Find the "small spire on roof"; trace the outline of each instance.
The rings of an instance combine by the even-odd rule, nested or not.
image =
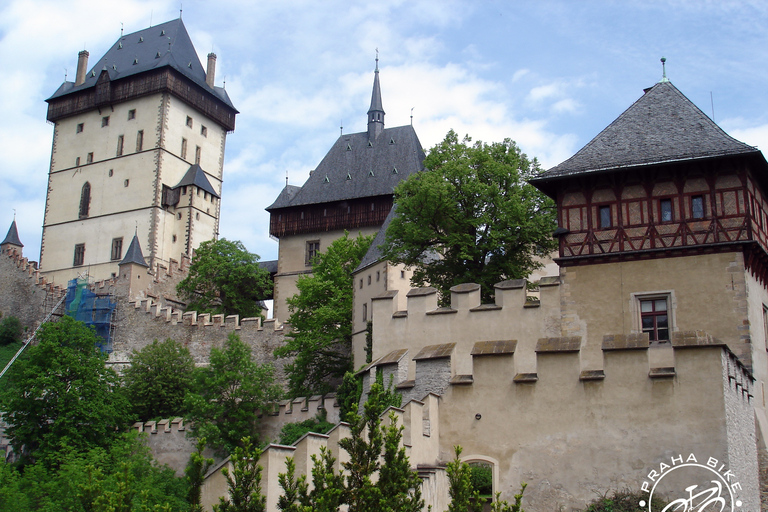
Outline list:
[[[286,168],[286,175],[285,179],[286,183],[286,188],[288,185],[288,171]]]
[[[121,32],[120,36],[122,39],[124,31],[124,26],[123,22],[119,23],[121,24]]]
[[[378,58],[379,51],[377,47],[376,49],[376,56],[375,61],[376,63],[375,68],[375,72],[378,73],[379,69],[378,70],[378,66],[379,56]]]
[[[661,83],[669,82],[668,77],[667,79],[666,72],[665,68],[666,58],[662,56],[660,60],[662,64],[663,74],[662,78],[660,82]]]

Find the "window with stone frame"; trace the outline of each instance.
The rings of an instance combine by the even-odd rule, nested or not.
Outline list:
[[[671,322],[670,321],[670,303],[669,296],[665,295],[658,296],[638,297],[639,304],[641,328],[642,332],[648,334],[650,342],[655,343],[667,343],[670,339]]]
[[[91,187],[89,182],[86,182],[83,186],[81,190],[81,198],[79,208],[79,218],[87,218],[89,214],[90,201],[91,197]]]
[[[111,260],[118,260],[122,259],[122,252],[123,238],[119,237],[112,240],[111,253]]]
[[[73,266],[82,266],[84,262],[85,244],[76,244],[74,249],[74,253]]]
[[[306,241],[306,250],[305,263],[307,266],[311,266],[314,259],[320,251],[320,244],[319,240]]]

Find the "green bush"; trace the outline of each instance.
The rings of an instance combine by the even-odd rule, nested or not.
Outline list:
[[[473,491],[477,491],[482,496],[492,496],[493,492],[492,483],[492,468],[490,465],[481,463],[470,463],[470,478]]]
[[[18,318],[11,316],[7,316],[0,321],[0,346],[5,346],[22,340],[23,333],[24,331],[21,323]]]
[[[641,507],[639,503],[648,499],[647,493],[638,492],[634,492],[628,489],[607,492],[600,496],[589,504],[583,512],[643,512],[647,510],[647,506]],[[666,504],[662,497],[654,496],[652,506],[652,510],[662,510]]]
[[[322,410],[318,415],[311,419],[300,422],[289,423],[283,426],[280,435],[279,443],[283,445],[291,445],[304,435],[309,432],[324,434],[330,430],[334,425],[326,420],[326,411]]]

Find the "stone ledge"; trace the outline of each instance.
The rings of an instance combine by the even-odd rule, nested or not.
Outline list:
[[[493,341],[489,341],[477,342],[474,344],[470,354],[473,356],[502,355],[513,354],[516,348],[517,340],[497,340]]]
[[[581,347],[581,336],[571,336],[569,337],[561,337],[541,338],[537,341],[536,350],[537,353],[551,353],[574,352],[579,352]]]
[[[534,383],[538,381],[538,376],[535,372],[533,373],[519,373],[514,376],[513,380],[516,384],[525,383]]]
[[[678,331],[671,334],[671,343],[674,348],[691,348],[705,346],[726,346],[726,344],[721,342],[710,335],[703,331]]]
[[[413,358],[414,361],[431,359],[450,358],[457,343],[447,343],[445,344],[438,344],[425,347]]]
[[[623,350],[644,350],[649,348],[649,338],[647,333],[638,333],[634,334],[623,335],[623,334],[607,335],[603,336],[602,351]]]
[[[581,381],[600,381],[605,379],[605,375],[604,370],[585,370],[580,372],[579,379]]]
[[[653,379],[660,378],[673,378],[677,375],[674,367],[660,367],[658,368],[652,368],[649,372],[648,376]]]
[[[454,385],[468,385],[473,384],[473,375],[456,375],[450,379],[449,384]]]

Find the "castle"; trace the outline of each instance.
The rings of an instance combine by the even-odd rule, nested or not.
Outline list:
[[[391,188],[397,180],[385,152],[421,149],[411,127],[384,129],[379,80],[376,72],[367,132],[341,137],[302,188],[286,187],[271,208],[270,233],[281,239],[275,299],[284,301],[311,256],[347,228],[377,234],[377,240],[355,273],[355,363],[363,362],[362,325],[372,322],[372,360],[359,371],[366,392],[378,372],[392,378],[405,404],[392,412],[405,427],[403,442],[422,479],[423,497],[433,510],[446,510],[448,499],[445,463],[452,458],[454,445],[463,445],[463,460],[490,465],[494,490],[507,500],[526,482],[524,506],[527,511],[579,510],[598,493],[625,488],[640,489],[664,479],[666,492],[681,494],[689,484],[724,478],[728,510],[760,511],[759,468],[768,469],[765,382],[768,378],[768,201],[768,164],[760,151],[729,137],[664,77],[575,155],[532,181],[558,204],[557,275],[497,283],[494,304],[481,304],[479,286],[470,282],[453,288],[448,307],[438,307],[436,289],[409,289],[406,271],[380,259],[377,245],[392,211]],[[198,357],[232,330],[239,330],[261,360],[269,360],[284,331],[278,323],[183,312],[166,298],[188,261],[174,259],[150,244],[146,263],[139,242],[151,229],[137,235],[138,254],[127,255],[94,286],[124,297],[118,309],[112,364],[122,364],[130,351],[158,336],[183,340]],[[0,311],[15,311],[20,303],[43,307],[62,292],[20,255],[22,248],[13,224],[1,246],[0,281]],[[299,474],[310,472],[312,455],[327,446],[340,462],[345,456],[337,441],[350,433],[343,422],[326,435],[308,434],[291,446],[268,445],[261,460],[268,510],[276,510],[278,473],[285,471],[285,458],[294,457]],[[325,409],[333,412],[333,399],[314,397],[281,404],[277,416],[265,417],[266,428]],[[208,507],[227,493],[221,470],[230,463],[226,459],[208,474],[203,496]],[[691,455],[708,474],[687,480],[678,473],[665,479],[666,473],[691,461]],[[136,426],[155,436],[183,434],[183,423]],[[409,156],[408,173],[422,170],[418,152]],[[355,175],[340,163],[354,161]],[[177,211],[155,206],[155,214]],[[83,194],[72,188],[67,201]],[[27,306],[32,323],[36,313]]]

